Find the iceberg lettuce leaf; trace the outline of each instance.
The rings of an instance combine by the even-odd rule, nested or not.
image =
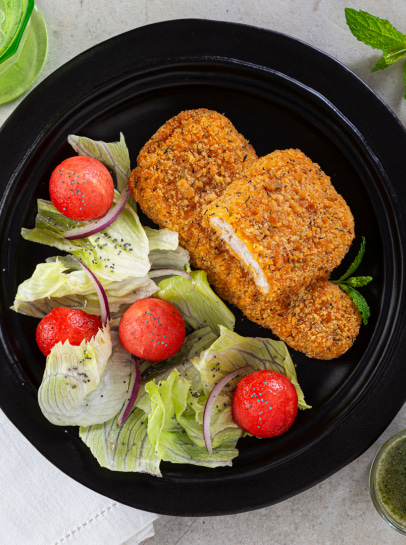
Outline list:
[[[60,256],[48,259],[45,263],[38,264],[32,276],[21,283],[18,287],[12,309],[17,312],[35,317],[42,318],[55,307],[62,306],[81,309],[91,314],[100,315],[100,304],[92,283],[88,275],[80,264],[71,258]],[[158,290],[158,286],[149,276],[139,277],[130,276],[122,280],[114,281],[103,279],[100,280],[108,298],[110,310],[113,318],[117,318],[136,300],[150,296]]]
[[[81,419],[80,425],[88,425],[96,423],[102,423],[118,414],[123,405],[127,399],[129,386],[132,375],[135,371],[135,364],[131,355],[122,346],[119,339],[118,331],[111,331],[112,349],[112,353],[108,360],[97,387],[88,394],[86,398],[86,417]]]
[[[76,256],[96,274],[100,280],[104,279],[113,281],[122,280],[128,277],[134,276],[145,277],[150,269],[148,239],[137,215],[128,203],[118,218],[108,227],[99,233],[80,239],[70,241],[63,237],[63,233],[69,229],[79,226],[82,222],[72,220],[59,213],[50,201],[38,200],[38,212],[33,230],[23,228],[21,233],[24,239],[35,242],[55,247]],[[116,191],[115,200],[119,197]]]
[[[303,392],[298,382],[295,367],[285,343],[266,338],[259,338],[243,337],[232,331],[220,326],[221,333],[218,339],[204,352],[198,357],[193,359],[192,363],[199,372],[202,379],[204,393],[209,394],[215,385],[227,374],[239,368],[250,366],[252,370],[260,370],[264,369],[273,370],[286,376],[294,386],[298,395],[298,404],[300,409],[307,409],[311,407],[305,403]],[[229,400],[239,378],[235,377],[222,391],[222,396],[229,396]]]
[[[239,454],[235,446],[242,432],[239,428],[236,434],[224,436],[222,442],[218,441],[210,456],[202,440],[203,436],[202,425],[194,420],[193,412],[187,404],[190,388],[190,384],[188,380],[180,376],[178,371],[174,368],[167,380],[156,383],[152,381],[147,384],[146,388],[151,400],[151,411],[148,416],[148,436],[157,453],[163,460],[175,463],[186,463],[208,467],[231,466],[233,458]],[[200,437],[200,441],[195,441],[196,437]],[[186,424],[186,428],[182,424]]]
[[[149,257],[151,264],[151,269],[173,269],[184,270],[189,264],[189,252],[178,245],[178,233],[165,228],[163,229],[153,229],[144,225],[145,232],[148,238],[149,246],[150,250]]]
[[[151,264],[151,269],[170,269],[185,270],[189,265],[189,254],[186,250],[179,246],[174,250],[169,250],[157,249],[150,251],[149,256]]]
[[[38,399],[40,407],[45,417],[55,425],[71,425],[86,426],[102,423],[111,419],[119,412],[126,399],[131,376],[135,371],[135,366],[130,354],[122,348],[117,330],[110,332],[110,328],[107,326],[88,342],[83,341],[80,346],[72,346],[69,342],[56,344],[47,358],[46,367],[41,385],[38,392]]]
[[[192,364],[192,359],[197,356],[203,351],[209,348],[217,337],[209,327],[194,331],[186,336],[185,340],[180,350],[172,357],[162,362],[155,363],[145,360],[140,362],[140,366],[142,373],[142,378],[139,393],[135,405],[148,413],[151,407],[149,395],[144,391],[146,384],[152,380],[166,380],[174,368],[178,369],[179,373],[189,381],[194,390],[201,388],[201,380],[200,375]]]
[[[88,447],[101,466],[113,471],[146,473],[156,476],[161,476],[160,467],[161,458],[156,454],[153,446],[148,437],[147,428],[148,418],[143,410],[135,408],[122,426],[117,425],[118,415],[103,424],[80,428],[79,436]]]
[[[159,467],[162,459],[156,452],[148,436],[148,414],[151,410],[151,400],[144,387],[150,382],[152,376],[157,380],[166,380],[174,368],[180,369],[182,374],[199,382],[196,371],[189,360],[209,347],[216,337],[209,327],[199,331],[195,331],[188,335],[180,351],[176,356],[160,364],[156,364],[147,370],[148,377],[143,379],[135,405],[129,416],[122,426],[117,425],[118,415],[101,425],[81,426],[80,431],[80,437],[89,448],[101,466],[116,471],[126,471],[147,473],[157,476],[161,475]]]
[[[81,425],[83,421],[87,421],[86,397],[98,387],[102,375],[112,352],[112,344],[109,324],[101,330],[88,342],[84,341],[78,346],[72,346],[69,341],[57,343],[52,349],[46,360],[46,366],[41,384],[38,393],[38,399],[41,410],[46,418],[51,422],[57,425]]]
[[[148,238],[150,251],[155,250],[177,250],[179,243],[179,236],[177,232],[170,230],[166,228],[160,229],[155,229],[147,226],[143,226],[145,232]]]
[[[203,271],[200,270],[191,272],[192,279],[188,279],[180,276],[173,277],[162,280],[159,284],[159,291],[154,295],[173,304],[181,313],[187,325],[194,329],[198,329],[208,326],[218,335],[220,331],[220,326],[223,325],[229,329],[233,329],[235,324],[235,317],[225,304],[215,293],[210,286],[207,280],[207,274]]]
[[[131,173],[131,167],[129,153],[124,136],[121,132],[119,142],[108,143],[101,141],[96,141],[89,138],[73,135],[68,135],[68,142],[79,155],[88,156],[92,157],[98,160],[102,163],[115,174],[117,188],[120,192],[127,187],[128,180]]]

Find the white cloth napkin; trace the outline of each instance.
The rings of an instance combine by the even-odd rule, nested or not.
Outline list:
[[[91,491],[64,474],[49,462],[33,447],[0,410],[0,484],[1,494],[0,525],[0,545],[137,545],[154,534],[153,522],[157,515],[128,507]]]

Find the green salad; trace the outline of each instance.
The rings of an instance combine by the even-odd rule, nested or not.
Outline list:
[[[227,374],[247,366],[254,370],[273,370],[286,376],[296,389],[299,409],[309,409],[297,380],[295,367],[284,343],[266,338],[246,338],[235,333],[235,316],[210,287],[205,271],[191,271],[188,253],[179,246],[177,233],[164,229],[153,229],[141,224],[134,201],[130,197],[116,220],[101,231],[82,238],[69,240],[65,237],[66,231],[77,228],[83,223],[67,218],[56,209],[51,201],[39,200],[35,228],[24,228],[21,234],[25,240],[57,248],[58,254],[37,265],[31,277],[19,285],[12,308],[16,312],[41,319],[54,308],[63,306],[101,315],[100,298],[87,268],[96,278],[107,298],[110,314],[109,319],[92,339],[77,346],[58,343],[46,358],[43,379],[37,395],[40,407],[48,421],[60,426],[78,426],[80,437],[103,467],[118,471],[142,472],[161,477],[160,462],[186,463],[209,467],[229,466],[238,454],[237,441],[246,434],[233,420],[231,406],[232,394],[239,377],[233,377],[217,396],[210,423],[212,453],[207,452],[203,434],[203,419],[206,402],[215,385]],[[181,349],[172,357],[162,362],[140,361],[136,367],[133,356],[120,345],[118,326],[124,311],[137,300],[153,296],[174,304],[182,315],[188,332]],[[96,158],[112,171],[116,185],[114,203],[119,200],[131,171],[128,150],[122,135],[119,142],[105,143],[71,135],[68,140],[78,154]],[[138,370],[141,374],[138,395],[123,422],[123,410],[127,405]]]

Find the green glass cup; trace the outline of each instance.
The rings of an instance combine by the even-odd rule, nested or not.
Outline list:
[[[390,526],[398,532],[406,536],[406,429],[395,434],[385,441],[376,454],[371,465],[369,483],[370,493],[372,501],[378,513],[387,523]]]
[[[42,16],[36,7],[34,0],[0,0],[0,105],[13,100],[25,92],[35,81],[44,63],[47,49],[47,33],[45,24]]]

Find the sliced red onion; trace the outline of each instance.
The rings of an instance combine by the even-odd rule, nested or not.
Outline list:
[[[79,259],[73,255],[70,255],[70,257],[81,264],[84,269],[87,273],[91,281],[95,288],[99,300],[101,311],[101,320],[104,325],[109,321],[111,317],[110,312],[107,296],[104,289],[102,285],[98,279],[90,269]]]
[[[135,364],[135,373],[133,373],[131,379],[128,392],[129,396],[119,416],[117,422],[118,426],[123,425],[125,421],[128,417],[134,405],[137,398],[140,387],[141,381],[141,373],[139,364],[137,358],[134,358]]]
[[[66,231],[63,235],[65,239],[73,240],[87,237],[97,233],[108,227],[110,225],[115,221],[124,209],[129,197],[129,188],[124,188],[114,207],[112,207],[106,215],[99,219],[80,227]]]
[[[210,393],[205,405],[203,419],[203,434],[206,447],[210,456],[212,453],[212,445],[210,427],[212,410],[216,399],[219,394],[225,385],[238,375],[244,370],[250,369],[250,366],[245,366],[229,373],[222,378],[214,387]]]
[[[188,279],[192,279],[192,277],[188,272],[184,270],[172,269],[155,269],[149,271],[148,275],[150,278],[168,276],[182,276]]]

